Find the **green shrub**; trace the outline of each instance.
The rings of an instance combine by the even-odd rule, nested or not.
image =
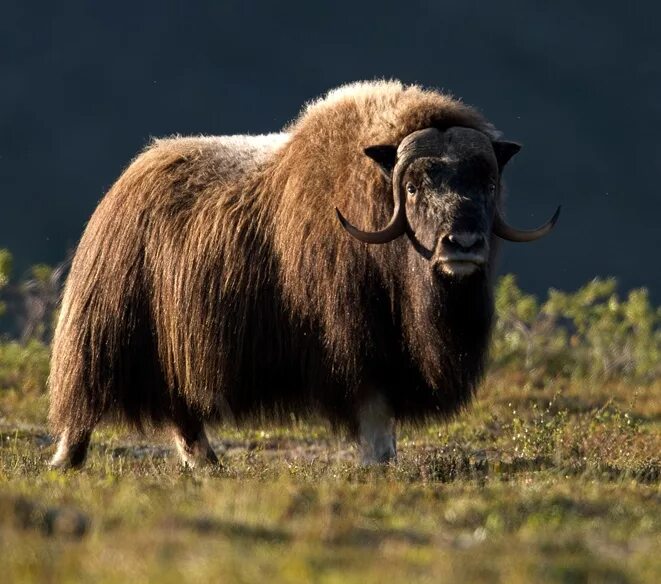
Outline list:
[[[661,374],[661,310],[652,306],[646,289],[632,290],[624,300],[617,295],[615,279],[596,279],[571,294],[552,289],[544,303],[540,304],[535,297],[524,293],[518,287],[513,275],[502,277],[497,286],[495,297],[498,317],[492,347],[492,365],[497,368],[522,368],[528,371],[533,370],[552,376],[613,378],[626,376],[644,380],[656,378]]]

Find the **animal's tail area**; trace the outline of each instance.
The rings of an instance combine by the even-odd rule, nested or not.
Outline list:
[[[49,384],[50,394],[49,421],[54,434],[60,436],[67,432],[68,441],[86,437],[103,418],[119,419],[142,429],[144,422],[159,424],[170,416],[171,399],[159,367],[145,287],[142,241],[138,229],[133,229],[112,204],[113,200],[107,196],[91,220],[76,253],[65,289],[58,325],[54,336]]]
[[[111,397],[108,385],[99,366],[103,358],[98,348],[99,335],[91,316],[83,310],[79,299],[72,297],[71,289],[67,289],[53,342],[49,383],[50,402],[49,419],[51,430],[57,437],[67,433],[69,441],[76,441],[89,434],[104,415],[108,409]],[[105,387],[100,385],[106,381]]]
[[[128,423],[141,430],[147,425],[158,425],[170,418],[171,400],[156,358],[153,339],[146,316],[137,300],[126,297],[126,306],[117,310],[109,309],[102,294],[89,302],[74,297],[68,289],[54,341],[49,382],[50,392],[49,420],[52,432],[59,437],[66,431],[69,442],[82,439],[104,418]]]

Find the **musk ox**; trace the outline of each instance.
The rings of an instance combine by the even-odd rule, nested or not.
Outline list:
[[[78,246],[65,289],[52,352],[50,423],[60,442],[51,464],[57,468],[82,465],[93,429],[102,419],[117,418],[138,427],[170,425],[183,463],[216,462],[203,423],[227,418],[239,423],[256,418],[278,420],[315,413],[356,438],[364,463],[390,461],[396,458],[395,426],[399,422],[446,418],[468,402],[482,374],[492,320],[492,277],[496,240],[531,241],[551,231],[559,212],[541,228],[530,231],[515,230],[504,221],[501,206],[501,178],[503,167],[520,146],[499,139],[494,127],[472,108],[443,93],[385,81],[347,85],[306,106],[300,116],[281,133],[263,136],[179,137],[156,140],[132,162],[96,208]]]

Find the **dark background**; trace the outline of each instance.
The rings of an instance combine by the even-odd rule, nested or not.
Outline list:
[[[532,227],[546,219],[560,202],[564,210],[555,233],[536,244],[505,244],[500,271],[515,271],[524,288],[542,294],[549,286],[572,289],[596,276],[617,275],[623,289],[648,285],[656,301],[661,300],[659,163],[660,159],[661,2],[538,2],[507,0],[496,2],[445,1],[313,2],[48,2],[0,3],[0,245],[15,253],[18,272],[35,262],[57,263],[75,245],[94,206],[131,158],[153,136],[180,133],[232,134],[276,131],[295,116],[304,102],[335,86],[356,80],[389,77],[446,89],[482,110],[507,137],[525,145],[508,170],[509,218],[518,227]]]

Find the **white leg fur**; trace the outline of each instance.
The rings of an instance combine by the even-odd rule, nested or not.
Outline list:
[[[49,463],[50,468],[61,468],[66,465],[66,462],[68,458],[68,451],[66,435],[66,431],[59,439],[56,451]]]
[[[186,440],[179,431],[175,430],[174,437],[177,450],[182,464],[191,468],[195,468],[209,464],[217,464],[218,460],[210,445],[209,440],[203,428],[193,441]]]
[[[89,434],[84,435],[82,438],[74,442],[69,438],[70,434],[70,430],[65,430],[59,438],[57,449],[49,463],[50,468],[59,469],[76,468],[82,466],[85,460],[90,438]]]
[[[362,464],[367,465],[380,463],[395,462],[397,457],[395,426],[395,421],[390,408],[382,396],[375,394],[364,402],[359,411],[359,450]]]

